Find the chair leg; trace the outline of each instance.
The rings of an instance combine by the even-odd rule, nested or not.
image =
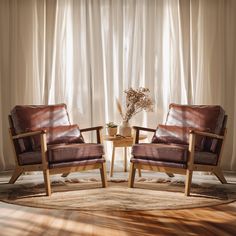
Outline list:
[[[62,177],[66,177],[71,173],[64,173],[60,176]]]
[[[133,188],[134,186],[134,182],[136,169],[134,168],[134,164],[132,163],[130,163],[130,165],[129,178],[128,187]]]
[[[49,196],[51,195],[51,186],[50,179],[49,170],[47,169],[43,171],[44,179],[45,187],[46,191],[46,195]]]
[[[106,167],[106,163],[102,163],[102,165],[100,169],[101,178],[102,182],[102,187],[105,188],[107,187],[107,178]]]
[[[190,195],[191,184],[192,180],[192,175],[193,171],[191,170],[187,170],[186,178],[185,187],[185,195],[188,196]]]
[[[9,184],[14,184],[18,178],[23,172],[22,169],[18,168],[17,167],[14,171],[14,172],[10,180],[9,179]]]
[[[221,170],[219,169],[214,170],[213,172],[222,184],[227,184],[227,182]]]

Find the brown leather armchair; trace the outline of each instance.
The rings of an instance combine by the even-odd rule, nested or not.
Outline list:
[[[47,195],[51,195],[50,175],[52,174],[65,173],[61,176],[65,177],[71,172],[93,169],[100,169],[103,188],[107,186],[106,173],[106,163],[103,156],[104,152],[103,146],[101,143],[101,132],[102,126],[83,129],[79,129],[78,125],[71,125],[65,104],[59,104],[57,105],[15,106],[12,110],[9,116],[10,130],[10,135],[14,151],[16,166],[13,174],[9,182],[13,184],[24,171],[43,171],[45,185]],[[97,143],[85,143],[83,138],[82,133],[88,131],[96,131]]]
[[[165,172],[170,176],[173,176],[173,173],[186,175],[185,191],[185,195],[189,196],[193,171],[205,171],[214,173],[221,182],[222,183],[227,183],[220,168],[220,164],[226,132],[226,127],[227,117],[224,110],[219,106],[207,106],[170,104],[169,111],[166,120],[165,125],[159,125],[156,129],[152,129],[134,126],[135,134],[135,143],[132,148],[132,154],[129,178],[129,187],[134,187],[135,169],[142,170],[140,169]],[[151,143],[138,143],[140,131],[148,131],[154,133]]]

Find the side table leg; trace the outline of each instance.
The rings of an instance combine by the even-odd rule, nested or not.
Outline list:
[[[113,144],[112,152],[112,156],[110,170],[110,177],[114,176],[113,175],[114,164],[115,154],[115,148]]]
[[[124,147],[124,172],[127,172],[127,147]]]
[[[141,169],[138,169],[138,170],[139,177],[143,177],[141,175]]]

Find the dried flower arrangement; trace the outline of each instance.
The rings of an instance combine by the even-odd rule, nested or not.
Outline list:
[[[130,88],[124,91],[124,92],[126,95],[126,110],[124,114],[121,104],[117,99],[116,101],[118,110],[123,120],[123,121],[127,122],[136,114],[142,111],[142,110],[149,111],[153,111],[153,105],[154,105],[153,101],[150,97],[149,92],[150,94],[150,89],[141,87],[137,89]]]

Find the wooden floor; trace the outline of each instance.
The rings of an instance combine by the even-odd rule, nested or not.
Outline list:
[[[228,204],[211,207],[200,208],[180,210],[163,210],[135,212],[110,212],[82,211],[84,212],[76,211],[54,210],[26,207],[12,205],[0,202],[0,236],[43,235],[87,235],[111,236],[136,235],[201,235],[205,236],[210,235],[236,235],[236,202]]]
[[[120,236],[125,235],[205,235],[236,235],[236,204],[223,205],[214,207],[186,210],[173,210],[141,212],[88,212],[64,211],[40,209],[12,205],[0,203],[1,210],[0,213],[0,235],[4,236],[27,235],[107,235],[111,236],[116,235]]]

